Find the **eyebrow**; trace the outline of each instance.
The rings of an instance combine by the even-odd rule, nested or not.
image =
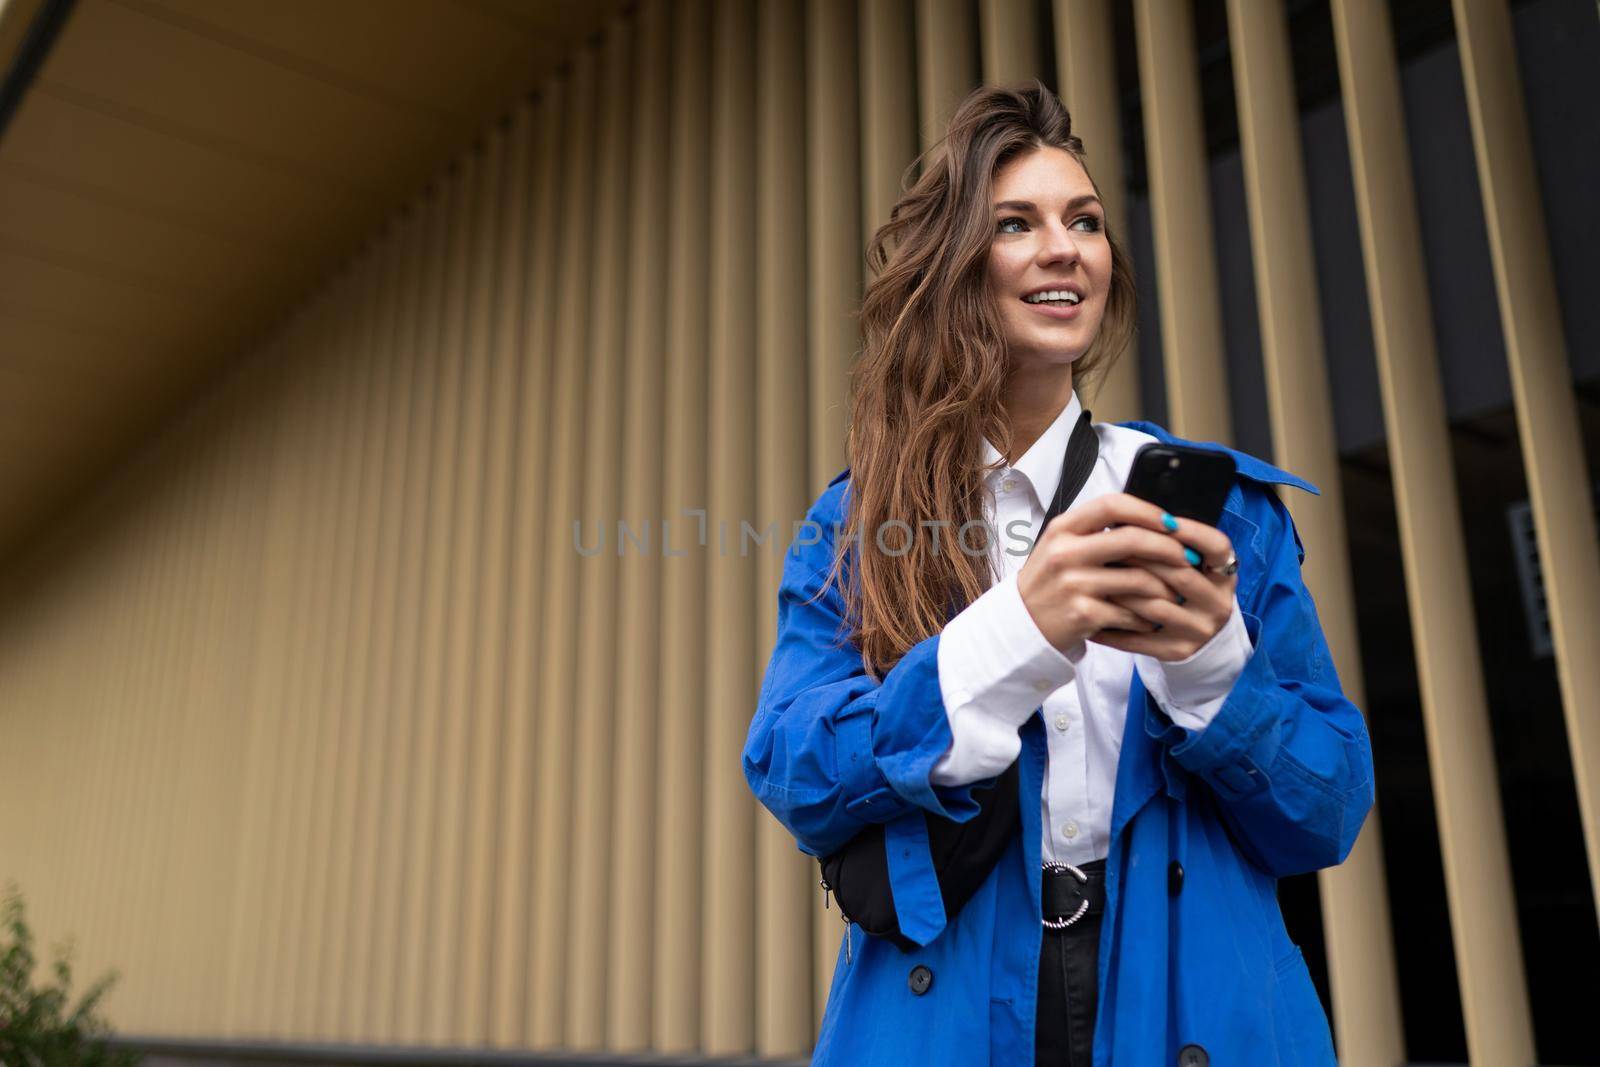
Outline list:
[[[1034,202],[1018,200],[1008,200],[994,203],[995,210],[1016,210],[1032,212],[1038,211]],[[1091,194],[1086,194],[1074,198],[1066,203],[1066,207],[1069,211],[1088,204],[1095,204],[1101,206],[1098,197]]]

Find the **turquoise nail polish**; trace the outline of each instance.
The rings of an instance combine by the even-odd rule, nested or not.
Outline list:
[[[1192,566],[1198,566],[1201,562],[1201,557],[1193,548],[1185,548],[1185,557]]]
[[[1170,532],[1176,531],[1178,527],[1178,523],[1175,517],[1168,513],[1164,512],[1162,516],[1162,523],[1166,530]]]

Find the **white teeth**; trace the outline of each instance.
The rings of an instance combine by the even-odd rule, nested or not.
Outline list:
[[[1025,302],[1036,303],[1055,301],[1065,301],[1071,304],[1081,303],[1081,297],[1071,291],[1063,290],[1053,290],[1034,294],[1024,297]]]

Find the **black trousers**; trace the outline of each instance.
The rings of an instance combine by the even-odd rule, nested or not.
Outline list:
[[[1097,977],[1101,913],[1097,909],[1061,931],[1043,930],[1039,970],[1036,1028],[1036,1067],[1091,1067],[1098,992]]]

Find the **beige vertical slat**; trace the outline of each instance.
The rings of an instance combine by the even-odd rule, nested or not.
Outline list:
[[[853,314],[859,307],[864,246],[860,238],[859,196],[861,167],[857,23],[852,4],[841,0],[807,4],[807,155],[808,199],[811,374],[811,481],[817,490],[845,465],[845,437],[849,412],[848,375],[859,341]]]
[[[186,472],[183,494],[179,505],[191,530],[177,587],[178,607],[163,659],[161,709],[158,713],[165,739],[158,765],[159,790],[151,809],[151,821],[144,842],[154,867],[144,914],[146,930],[139,956],[148,976],[143,991],[147,999],[146,1030],[153,1032],[172,1032],[175,1022],[172,999],[164,994],[180,982],[170,962],[175,951],[186,952],[192,949],[187,930],[174,930],[170,921],[179,908],[176,896],[182,892],[181,847],[190,823],[184,811],[192,775],[193,664],[201,637],[198,622],[202,590],[209,577],[212,540],[210,517],[201,505],[214,488],[217,458],[213,450],[192,449],[192,441],[210,425],[211,397],[204,396],[181,418],[175,437],[169,442],[175,461],[188,467],[188,460],[177,459],[179,448],[194,453],[193,468]]]
[[[567,110],[564,83],[555,80],[545,85],[537,105],[537,133],[527,238],[529,262],[524,288],[520,346],[519,421],[515,463],[516,501],[509,579],[511,600],[508,635],[507,732],[502,751],[501,807],[505,829],[497,892],[498,912],[492,1010],[492,1044],[520,1048],[529,1038],[531,974],[538,965],[537,950],[531,939],[531,887],[537,847],[535,817],[538,717],[537,695],[544,642],[541,610],[544,598],[546,550],[552,536],[547,498],[549,430],[555,407],[551,387],[555,317],[552,312],[560,250],[556,235],[559,217],[563,127]]]
[[[141,850],[133,845],[143,831],[143,809],[149,789],[154,729],[148,693],[155,685],[152,679],[173,587],[174,558],[181,549],[182,528],[177,514],[167,507],[153,531],[150,566],[152,573],[135,670],[128,687],[123,715],[137,727],[128,740],[128,759],[120,771],[121,786],[116,804],[118,826],[110,841],[116,860],[115,905],[107,910],[107,926],[112,932],[108,949],[123,962],[121,989],[115,1000],[118,1026],[133,1027],[143,1023],[142,960],[131,952],[140,929],[127,921],[132,902],[139,900]],[[172,474],[152,447],[150,482],[154,499],[170,499]],[[31,614],[36,619],[36,604],[25,604],[20,632],[23,661],[28,662]],[[18,766],[21,796],[35,795],[38,785],[29,778],[31,759]],[[18,871],[23,887],[30,885],[25,864]],[[22,730],[37,730],[37,726],[24,723]],[[19,751],[28,752],[26,744],[18,744]]]
[[[676,1053],[697,1047],[700,1039],[701,804],[700,797],[705,634],[702,626],[684,621],[704,619],[706,560],[690,510],[704,508],[706,491],[705,444],[708,255],[704,229],[709,210],[710,7],[706,0],[680,0],[674,23],[672,119],[674,146],[670,175],[665,397],[667,416],[663,460],[659,699],[655,819],[652,1044],[657,1051]]]
[[[247,783],[258,755],[247,741],[253,726],[249,705],[260,604],[265,591],[259,562],[266,547],[264,535],[269,515],[272,466],[278,427],[269,403],[276,369],[263,361],[259,342],[226,383],[224,423],[231,436],[231,458],[221,579],[213,596],[219,646],[210,674],[206,709],[208,729],[207,749],[214,757],[206,762],[200,808],[202,828],[197,850],[198,910],[202,918],[204,948],[198,965],[190,963],[196,993],[188,1002],[184,1033],[214,1036],[228,1007],[229,958],[233,947],[232,912],[246,821]]]
[[[712,1056],[745,1053],[755,1044],[755,805],[742,773],[740,757],[755,696],[752,561],[741,550],[741,522],[753,518],[754,372],[756,243],[748,238],[756,232],[756,9],[734,0],[718,6],[714,20],[711,166],[709,388],[707,425],[709,544],[700,550],[707,557],[706,632],[715,638],[706,642],[706,711],[703,741],[704,777],[704,858],[702,950],[701,1048]],[[785,1004],[792,1034],[785,1051],[803,1049],[809,1027],[807,1004]],[[799,976],[789,986],[804,995],[806,974],[801,954],[787,970]],[[791,119],[789,129],[768,127],[767,132],[799,141],[804,131]]]
[[[358,625],[360,648],[352,658],[352,680],[356,700],[365,708],[370,730],[361,743],[362,765],[353,818],[354,835],[349,907],[354,918],[343,966],[332,979],[348,990],[347,1007],[341,1013],[340,1039],[373,1041],[374,987],[369,977],[385,911],[383,904],[394,899],[393,887],[380,880],[378,869],[385,813],[382,808],[385,784],[397,771],[392,762],[395,732],[400,726],[390,687],[401,537],[409,441],[412,429],[413,365],[409,312],[415,301],[413,287],[421,226],[416,205],[411,205],[394,223],[385,275],[379,352],[387,383],[381,395],[383,430],[377,496],[372,505],[375,527],[365,563],[372,568],[360,606],[364,617]]]
[[[1438,368],[1389,12],[1374,0],[1334,0],[1332,8],[1364,261],[1432,779],[1469,1055],[1475,1064],[1533,1063],[1534,1047],[1514,898],[1509,878],[1483,876],[1486,871],[1505,872],[1509,864],[1442,388]]]
[[[614,787],[613,736],[630,728],[632,716],[615,707],[617,596],[616,520],[621,493],[620,477],[624,350],[630,325],[610,295],[624,292],[632,228],[626,196],[630,171],[630,119],[634,101],[631,82],[633,36],[631,20],[619,16],[608,23],[600,57],[599,128],[592,197],[599,213],[593,223],[589,321],[582,359],[588,369],[580,454],[573,459],[582,475],[579,511],[562,517],[564,553],[578,574],[580,593],[570,624],[577,630],[578,675],[574,732],[573,790],[569,801],[573,830],[569,893],[572,902],[566,964],[569,987],[565,1026],[567,1048],[596,1049],[603,1045],[607,1007],[605,999],[610,916],[603,907],[577,903],[603,901],[614,870],[620,875],[628,865],[615,863],[610,832]],[[581,544],[600,547],[595,555],[578,555],[573,519],[581,523]]]
[[[244,875],[248,864],[253,864],[262,844],[260,793],[265,724],[256,712],[256,681],[261,670],[260,641],[269,617],[262,607],[273,593],[264,563],[274,548],[271,536],[283,504],[280,456],[285,421],[281,407],[281,370],[270,342],[265,341],[251,354],[248,378],[240,387],[240,405],[251,422],[250,471],[241,486],[240,531],[238,548],[231,563],[233,586],[228,592],[229,604],[252,603],[248,624],[230,632],[231,668],[223,682],[222,705],[235,710],[232,719],[243,742],[236,767],[221,766],[222,789],[229,789],[229,779],[236,773],[241,786],[226,817],[215,830],[230,845],[227,892],[214,893],[218,925],[228,949],[218,960],[221,969],[215,984],[216,1005],[198,1030],[217,1034],[217,1020],[224,1020],[222,1034],[235,1032],[228,1020],[237,1016],[237,967],[246,946],[236,905],[245,897]]]
[[[106,489],[91,522],[102,530],[117,530],[120,537],[98,539],[90,549],[98,558],[84,560],[88,567],[86,598],[80,609],[94,630],[93,648],[82,668],[87,688],[77,712],[82,717],[73,750],[82,761],[75,787],[76,804],[70,820],[63,823],[63,835],[69,858],[64,867],[66,885],[61,893],[70,930],[81,940],[76,963],[83,973],[99,974],[104,967],[99,929],[93,924],[94,903],[102,883],[96,860],[104,847],[104,788],[113,750],[109,747],[114,719],[111,691],[123,671],[126,630],[122,623],[128,607],[132,576],[125,539],[133,533],[126,511],[126,488],[129,478],[124,475]],[[6,659],[5,623],[0,621],[0,708],[6,707],[21,671]],[[0,812],[16,812],[21,802],[10,793],[17,776],[0,755]],[[0,839],[10,840],[14,831],[0,814]],[[0,712],[0,737],[15,737],[9,723]],[[12,609],[0,592],[0,620],[7,619]],[[0,847],[0,871],[11,871],[9,859]],[[7,745],[8,752],[15,756],[15,745]]]
[[[668,261],[668,226],[632,225],[626,281],[630,314],[624,387],[622,499],[619,517],[642,542],[621,544],[617,648],[615,704],[629,723],[615,738],[617,778],[609,839],[622,869],[654,871],[656,836],[650,813],[654,805],[657,768],[658,675],[660,659],[660,521],[663,511],[661,490],[664,419],[664,344],[668,317],[658,265]],[[650,1045],[654,929],[654,889],[649,878],[613,876],[606,890],[612,929],[607,943],[606,1046],[619,1051],[642,1050]],[[668,175],[672,150],[669,126],[671,95],[671,6],[668,0],[647,0],[638,11],[638,68],[634,86],[634,175]],[[669,182],[634,179],[628,186],[631,219],[668,218]]]
[[[756,190],[757,229],[764,237],[755,248],[755,439],[740,450],[753,453],[753,493],[741,506],[754,508],[755,525],[771,534],[755,553],[753,658],[757,686],[776,637],[776,592],[794,520],[804,516],[808,501],[807,407],[794,399],[808,395],[808,302],[793,299],[810,283],[809,258],[793,252],[808,247],[807,213],[816,209],[808,199],[807,149],[855,103],[807,88],[807,4],[774,2],[761,8],[758,46],[758,126],[778,130],[806,111],[808,95],[815,113],[808,121],[813,135],[762,138],[758,148]],[[817,1010],[814,1005],[816,943],[811,934],[813,868],[782,824],[761,810],[756,817],[756,1049],[765,1055],[792,1054],[810,1046]],[[914,153],[915,127],[909,90],[905,95],[901,147]],[[835,32],[836,19],[849,12],[814,10],[813,30]],[[741,752],[756,698],[746,695],[740,733]],[[905,6],[904,53],[909,60],[909,6]],[[849,166],[831,172],[831,183],[845,180]],[[895,144],[892,132],[885,128],[883,147]],[[859,250],[859,228],[848,238]]]
[[[509,713],[505,705],[506,595],[510,545],[516,532],[508,529],[511,504],[514,435],[519,415],[517,385],[519,332],[527,246],[526,217],[528,173],[533,128],[531,107],[521,106],[509,120],[503,179],[500,184],[495,225],[498,261],[492,300],[487,457],[485,461],[485,509],[479,596],[481,625],[474,663],[473,721],[467,826],[468,855],[464,925],[464,972],[458,1007],[465,1041],[477,1046],[491,1042],[490,1001],[496,931],[496,869],[507,847],[521,848],[523,843],[500,838],[498,754],[505,741]]]
[[[1147,154],[1155,261],[1169,422],[1175,433],[1192,439],[1231,442],[1232,432],[1209,190],[1208,165],[1200,101],[1200,90],[1191,0],[1135,0],[1134,8]]]
[[[446,743],[452,710],[448,705],[448,675],[453,594],[459,581],[457,533],[465,367],[464,339],[468,288],[474,253],[474,213],[481,160],[474,151],[460,160],[450,177],[449,249],[436,298],[440,301],[437,331],[429,341],[437,376],[433,398],[435,423],[428,507],[428,561],[417,680],[418,728],[413,755],[413,819],[409,849],[409,909],[400,933],[408,954],[403,976],[408,982],[399,1008],[401,1033],[424,1045],[444,1041],[437,1002],[450,988],[448,948],[456,933],[443,921],[446,830],[442,822]]]
[[[306,306],[290,334],[285,355],[293,384],[287,407],[295,418],[295,431],[286,461],[290,463],[295,487],[292,535],[287,550],[285,606],[282,614],[284,634],[280,661],[267,693],[270,713],[279,720],[279,753],[268,802],[272,809],[257,936],[263,947],[256,995],[251,1000],[262,1036],[281,1035],[286,994],[288,889],[287,871],[294,838],[294,800],[304,767],[300,749],[304,729],[299,683],[303,670],[307,596],[312,559],[312,545],[319,519],[319,492],[326,465],[312,462],[320,447],[327,421],[322,416],[327,377],[314,357],[320,351],[322,299]]]
[[[811,295],[809,333],[811,374],[811,445],[809,477],[817,490],[845,465],[849,373],[859,342],[853,314],[859,306],[863,257],[859,199],[861,172],[858,23],[852,5],[842,0],[807,4],[807,159],[808,288]]]
[[[1131,254],[1132,240],[1128,224],[1128,193],[1125,180],[1111,0],[1054,0],[1053,17],[1058,93],[1071,114],[1073,133],[1082,140],[1090,171],[1101,195],[1109,228]],[[1096,422],[1115,422],[1138,418],[1143,414],[1138,369],[1138,341],[1134,338],[1113,367],[1091,391],[1075,382],[1082,404],[1091,409]]]
[[[160,1032],[162,976],[156,961],[159,950],[158,924],[148,918],[159,913],[165,872],[170,859],[164,841],[176,778],[172,753],[181,740],[182,703],[171,691],[191,604],[189,584],[196,569],[197,547],[201,533],[197,510],[190,506],[202,473],[203,458],[197,453],[180,454],[172,445],[188,423],[184,420],[169,428],[160,448],[161,462],[168,473],[167,505],[174,510],[178,531],[162,596],[163,608],[155,629],[150,669],[139,715],[146,728],[144,758],[139,761],[139,786],[134,838],[141,846],[134,863],[135,879],[122,921],[143,916],[125,950],[130,972],[130,1023],[146,1032]]]
[[[172,925],[183,932],[189,951],[174,954],[174,981],[166,993],[174,1007],[171,1031],[191,1036],[213,1030],[221,1008],[222,969],[227,931],[217,920],[231,870],[236,836],[218,834],[218,826],[238,827],[237,789],[244,753],[239,742],[243,734],[238,702],[226,692],[225,679],[239,670],[232,658],[231,635],[251,628],[254,613],[229,611],[229,603],[256,603],[255,591],[238,596],[236,556],[246,536],[238,520],[245,505],[240,488],[257,473],[250,469],[250,423],[239,404],[240,384],[250,370],[248,358],[219,384],[214,421],[198,444],[216,454],[217,480],[201,506],[211,513],[213,545],[197,628],[198,661],[191,669],[196,692],[184,759],[193,761],[189,795],[180,803],[190,822],[181,844],[180,890],[172,895],[182,902]]]
[[[390,890],[379,897],[376,943],[368,979],[373,989],[371,1031],[377,1040],[390,1043],[415,1042],[420,1020],[415,1007],[422,979],[422,929],[427,856],[421,847],[427,810],[417,793],[423,766],[431,760],[430,745],[423,738],[424,705],[420,697],[423,615],[432,603],[434,552],[441,517],[432,506],[437,460],[442,363],[437,338],[442,315],[457,184],[443,175],[420,210],[417,258],[407,287],[412,295],[405,331],[413,394],[408,422],[407,463],[395,629],[386,686],[393,703],[394,730],[385,783],[378,880]]]
[[[287,771],[279,798],[281,827],[268,896],[273,906],[266,935],[272,948],[269,961],[271,984],[266,1013],[274,1036],[287,1037],[295,1032],[290,1018],[297,981],[295,966],[299,954],[302,917],[297,907],[307,841],[312,745],[314,741],[310,686],[315,618],[324,613],[316,592],[326,587],[320,563],[324,557],[330,481],[337,468],[332,461],[335,424],[330,409],[337,399],[338,363],[333,359],[329,304],[336,303],[335,281],[325,286],[309,316],[301,359],[307,379],[307,403],[314,407],[298,461],[309,469],[304,526],[297,548],[291,652],[286,670],[284,709],[290,720],[290,746],[286,752]]]
[[[1229,0],[1228,14],[1268,399],[1277,462],[1321,487],[1320,497],[1296,496],[1293,509],[1301,540],[1309,546],[1304,570],[1346,694],[1359,706],[1366,707],[1331,394],[1324,352],[1287,21],[1282,9],[1270,0]],[[1319,874],[1335,1028],[1341,1062],[1356,1067],[1381,1067],[1404,1061],[1399,994],[1378,815],[1372,811],[1347,862]]]
[[[1592,474],[1586,463],[1529,130],[1510,11],[1504,0],[1454,0],[1453,6],[1502,326],[1547,601],[1593,894],[1600,911],[1600,698],[1600,657],[1592,654],[1600,624],[1600,544],[1596,531]]]
[[[440,697],[441,735],[435,754],[439,767],[435,906],[430,924],[432,951],[429,1040],[437,1045],[459,1045],[464,1039],[459,997],[464,980],[462,953],[466,798],[473,702],[473,650],[481,636],[477,623],[483,520],[483,477],[487,443],[493,290],[497,263],[497,211],[506,137],[504,130],[496,130],[473,154],[470,170],[469,260],[452,286],[453,300],[459,299],[458,319],[444,343],[460,352],[461,372],[457,453],[455,459],[449,610],[441,649],[446,659]]]
[[[408,725],[396,683],[399,670],[394,653],[403,588],[414,588],[413,573],[402,569],[407,541],[416,542],[416,532],[407,528],[407,509],[417,494],[419,425],[417,319],[429,214],[423,203],[413,203],[397,227],[391,298],[385,310],[387,349],[382,356],[391,367],[391,385],[387,399],[387,426],[371,618],[371,631],[361,687],[373,715],[373,733],[366,747],[372,770],[363,777],[356,841],[358,848],[352,891],[363,912],[342,978],[358,997],[347,1027],[350,1038],[371,1042],[381,1041],[379,985],[373,969],[393,959],[393,928],[400,887],[387,875],[395,850],[385,848],[400,814],[393,796],[400,785],[402,740]]]
[[[423,641],[424,670],[420,696],[427,714],[419,752],[430,787],[418,791],[418,801],[429,808],[429,848],[427,860],[426,937],[417,928],[407,932],[424,940],[428,981],[422,983],[421,1038],[431,1045],[448,1045],[453,1038],[454,992],[459,986],[459,904],[461,897],[459,802],[464,744],[464,657],[470,640],[470,605],[477,547],[478,432],[482,426],[482,359],[478,351],[474,293],[485,261],[484,187],[494,170],[478,145],[461,160],[458,196],[451,223],[450,273],[445,279],[445,311],[437,340],[445,385],[438,395],[439,430],[434,450],[442,482],[435,483],[434,507],[441,507],[437,600],[431,597]]]
[[[943,140],[948,122],[962,98],[979,84],[979,61],[973,0],[917,0],[916,22],[918,55],[919,117],[921,145],[926,149]]]
[[[362,384],[355,447],[355,490],[350,495],[350,531],[342,559],[348,571],[346,597],[340,608],[341,652],[330,673],[330,697],[340,712],[328,811],[328,835],[331,857],[324,889],[317,894],[318,908],[325,916],[322,953],[318,965],[317,1034],[330,1039],[349,1036],[350,998],[357,993],[345,980],[351,942],[364,908],[349,895],[355,875],[357,804],[363,777],[373,769],[366,741],[371,709],[356,686],[373,627],[370,610],[378,536],[378,514],[389,386],[389,356],[382,330],[389,305],[395,233],[391,230],[362,256],[363,299],[354,357],[362,363]]]
[[[919,152],[915,67],[916,45],[912,0],[863,0],[860,4],[860,60],[859,64],[863,225],[858,244],[862,257],[871,234],[888,220],[891,208],[901,195],[902,177]]]
[[[260,915],[265,905],[264,885],[272,822],[276,811],[270,785],[281,764],[282,713],[273,697],[282,673],[282,652],[286,636],[286,591],[292,534],[297,517],[295,469],[289,459],[299,414],[286,401],[284,327],[256,358],[271,371],[260,398],[265,418],[273,428],[270,461],[263,473],[261,528],[263,540],[258,563],[262,580],[251,667],[241,701],[249,720],[247,748],[249,758],[232,897],[233,914],[222,1036],[235,1038],[258,1037],[262,1023],[256,1009],[262,957]]]
[[[124,497],[117,512],[131,527],[118,553],[122,576],[114,589],[124,600],[117,612],[121,632],[105,699],[105,728],[106,754],[93,785],[97,817],[89,874],[98,891],[90,895],[85,910],[85,961],[86,973],[98,974],[111,965],[118,928],[117,902],[125,895],[126,871],[120,850],[126,846],[124,827],[127,763],[138,726],[131,713],[132,684],[140,665],[156,583],[160,525],[155,508],[130,508],[129,501],[147,497],[153,474],[147,450],[130,464]],[[27,707],[18,698],[21,677],[8,678],[0,709]],[[125,979],[104,1000],[110,1019],[120,1021]],[[20,629],[20,601],[12,601],[0,616],[13,624],[13,638]],[[3,781],[20,785],[20,766],[5,767]],[[16,841],[16,827],[4,827],[0,841]],[[22,804],[0,805],[0,811],[21,815]],[[22,725],[15,720],[0,725],[6,736]],[[22,759],[20,747],[0,746],[0,750]]]
[[[142,1027],[148,1032],[161,1032],[170,1026],[171,1011],[164,992],[173,978],[167,971],[163,915],[176,888],[173,872],[178,819],[185,780],[182,770],[190,698],[184,683],[194,647],[198,580],[205,570],[208,531],[203,510],[195,505],[205,496],[215,464],[215,456],[182,447],[192,439],[196,423],[209,413],[203,406],[181,416],[162,445],[167,461],[178,473],[178,488],[173,502],[185,531],[171,598],[171,611],[161,633],[157,654],[158,666],[151,710],[152,734],[160,743],[147,770],[155,782],[145,809],[146,821],[140,838],[145,850],[137,913],[145,919],[131,956],[144,972],[140,988]]]
[[[810,403],[808,483],[813,497],[846,463],[846,435],[849,413],[849,373],[860,344],[856,315],[860,302],[864,255],[858,197],[861,175],[858,21],[849,3],[832,2],[807,6],[807,91],[808,95],[807,178]],[[836,912],[826,909],[816,868],[769,819],[762,833],[763,899],[780,915],[811,914],[813,1025],[820,1020],[842,931]],[[951,36],[949,4],[922,4],[942,20],[922,37],[924,86],[929,76],[929,47],[936,56],[971,44],[970,35]],[[794,954],[790,939],[805,931],[797,924],[763,925],[763,968],[781,969]],[[795,996],[779,985],[771,995],[786,1006]]]
[[[349,638],[350,605],[354,588],[355,545],[365,461],[370,370],[369,340],[373,291],[370,248],[352,265],[351,290],[335,313],[342,330],[335,358],[348,366],[346,384],[338,411],[341,430],[335,459],[340,470],[337,495],[330,505],[335,511],[328,570],[329,596],[325,636],[319,652],[314,711],[318,740],[311,797],[310,863],[303,888],[306,948],[299,988],[301,995],[294,1018],[297,1032],[321,1040],[330,1036],[326,1007],[330,999],[326,981],[329,945],[337,925],[330,899],[331,870],[338,858],[340,837],[335,797],[345,773],[341,763],[349,742],[344,735],[354,715],[343,699],[342,684]]]
[[[205,891],[218,868],[226,870],[227,847],[208,833],[209,824],[231,806],[212,776],[236,760],[238,731],[229,727],[237,706],[220,700],[217,684],[226,650],[225,638],[230,627],[246,625],[243,618],[228,619],[222,604],[229,552],[239,538],[233,520],[240,477],[240,437],[243,425],[232,399],[232,380],[216,382],[205,402],[207,412],[190,445],[209,453],[212,468],[203,494],[194,504],[203,511],[207,529],[203,560],[195,584],[195,609],[189,661],[184,670],[189,704],[178,754],[180,786],[171,820],[174,836],[169,885],[163,899],[167,982],[162,995],[167,1007],[167,1032],[193,1036],[206,1016],[214,1018],[215,962],[223,939],[210,923],[211,904],[218,893]]]
[[[80,941],[99,936],[89,923],[94,856],[101,842],[99,788],[108,756],[106,745],[110,722],[106,689],[120,651],[119,611],[123,606],[121,580],[127,575],[118,549],[80,527],[85,549],[79,557],[79,594],[73,610],[87,633],[88,657],[77,673],[76,703],[64,709],[75,720],[66,743],[78,764],[77,773],[62,779],[71,788],[58,826],[63,836],[60,861],[62,882],[55,894],[62,904],[63,930]],[[83,526],[126,529],[120,522],[120,483],[95,494],[98,499],[83,518]],[[0,635],[0,705],[5,704],[18,671],[5,660],[4,637]],[[0,807],[16,809],[21,803],[9,793],[14,778],[0,759],[0,793]],[[77,966],[100,964],[97,953],[78,949]],[[0,738],[15,736],[0,717]],[[10,610],[0,594],[0,619]],[[0,872],[11,869],[5,857],[0,854]],[[0,820],[0,836],[11,830]]]
[[[586,397],[589,300],[603,298],[591,292],[591,222],[587,212],[564,211],[559,231],[561,262],[555,278],[557,296],[550,462],[543,520],[550,526],[545,551],[547,575],[542,627],[543,649],[537,707],[539,719],[534,878],[534,966],[529,997],[532,1045],[541,1049],[563,1043],[568,985],[567,940],[572,919],[567,872],[571,857],[571,815],[574,700],[579,684],[576,665],[578,589],[571,524],[580,509],[584,430],[581,415]],[[598,56],[588,45],[573,58],[563,154],[562,202],[569,207],[593,198]]]
[[[979,0],[983,83],[993,85],[1015,85],[1027,79],[1042,78],[1046,37],[1040,21],[1040,7],[1032,0]]]
[[[333,639],[332,624],[337,588],[335,577],[340,514],[338,504],[344,490],[345,430],[349,421],[344,414],[354,389],[354,363],[347,358],[350,324],[345,311],[356,290],[357,277],[348,264],[343,275],[332,284],[324,297],[317,358],[328,366],[328,394],[319,405],[319,417],[325,426],[315,460],[323,466],[313,507],[316,524],[309,550],[302,645],[294,702],[300,726],[296,781],[291,798],[291,819],[284,892],[289,902],[282,932],[287,960],[281,977],[285,1002],[274,1014],[288,1035],[307,1036],[314,1002],[311,991],[312,913],[316,905],[310,898],[314,866],[325,857],[326,842],[320,839],[319,789],[324,779],[320,770],[330,719],[323,705],[323,665]]]
[[[384,710],[367,699],[365,671],[376,626],[373,610],[387,478],[392,432],[392,397],[398,386],[394,358],[392,325],[397,312],[404,223],[393,222],[364,267],[372,276],[374,291],[366,329],[369,365],[362,468],[353,567],[355,571],[349,622],[350,638],[340,672],[340,692],[349,724],[339,761],[336,797],[336,844],[327,905],[334,919],[328,936],[331,950],[324,962],[324,1031],[337,1040],[351,1040],[360,1033],[361,1003],[368,991],[352,979],[352,959],[361,933],[370,929],[371,900],[357,892],[358,856],[365,856],[371,839],[362,805],[380,771],[381,750],[372,743]]]

